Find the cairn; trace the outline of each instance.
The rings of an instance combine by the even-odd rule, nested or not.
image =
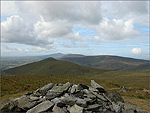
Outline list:
[[[124,101],[120,94],[116,92],[112,91],[107,91],[100,85],[93,80],[91,80],[91,86],[87,86],[83,84],[77,84],[79,85],[73,84],[68,82],[64,84],[58,83],[60,84],[56,84],[50,83],[41,88],[36,90],[37,91],[30,92],[18,98],[12,98],[7,100],[3,103],[1,105],[1,112],[4,113],[8,112],[12,112],[23,113],[21,112],[30,113],[148,113],[145,111],[137,108],[133,105]]]

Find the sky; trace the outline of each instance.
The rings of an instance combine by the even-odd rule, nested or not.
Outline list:
[[[149,24],[149,1],[69,1],[5,1],[1,1],[1,56],[29,56],[44,55],[56,53],[72,54],[95,55],[114,55],[127,57],[131,57],[141,59],[149,59],[149,33],[150,29]]]

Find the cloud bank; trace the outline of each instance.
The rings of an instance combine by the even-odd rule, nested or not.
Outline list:
[[[121,40],[127,40],[132,39],[139,36],[139,32],[135,28],[134,24],[139,22],[140,25],[146,26],[148,23],[147,19],[148,13],[148,2],[105,2],[93,1],[89,2],[79,1],[74,2],[56,1],[43,1],[45,2],[37,1],[30,1],[32,2],[24,1],[20,2],[18,1],[10,2],[6,2],[2,1],[2,17],[7,17],[7,20],[1,21],[2,38],[2,42],[9,43],[13,43],[29,45],[34,47],[41,48],[40,50],[46,50],[55,49],[56,47],[55,43],[61,42],[62,46],[67,48],[78,47],[88,47],[88,43],[99,44],[105,42],[111,42]],[[88,32],[84,35],[78,31],[74,32],[73,31],[74,28],[84,28],[88,29],[93,30],[94,33],[92,35],[88,35]],[[136,53],[136,51],[141,51],[136,48],[132,50],[132,53]],[[84,45],[86,46],[79,46]]]

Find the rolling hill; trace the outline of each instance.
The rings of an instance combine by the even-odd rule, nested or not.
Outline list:
[[[106,70],[103,70],[97,69],[81,66],[77,64],[75,64],[65,61],[57,60],[52,58],[48,58],[37,62],[30,63],[25,65],[13,68],[11,68],[7,70],[2,71],[2,76],[7,75],[20,75],[18,76],[25,75],[46,75],[50,76],[63,75],[75,76],[88,75],[94,75],[100,73],[106,72]]]
[[[117,56],[102,55],[100,56],[79,56],[81,57],[77,56],[77,57],[73,55],[72,55],[73,57],[67,55],[62,57],[61,56],[60,60],[67,61],[81,65],[85,66],[90,67],[101,69],[117,71],[120,70],[128,70],[126,71],[130,70],[134,71],[134,68],[137,72],[139,70],[140,72],[143,68],[143,70],[147,71],[148,66],[144,66],[145,64],[149,64],[149,61],[147,60],[143,60],[139,59],[129,58]],[[141,66],[139,67],[135,68],[137,67],[135,66]],[[133,69],[130,69],[131,68]]]
[[[5,70],[11,68],[12,68],[23,65],[30,63],[39,61],[47,58],[51,57],[56,59],[64,56],[65,54],[60,53],[56,53],[54,54],[43,55],[37,56],[29,56],[15,57],[1,57],[1,64],[0,68],[1,70]]]

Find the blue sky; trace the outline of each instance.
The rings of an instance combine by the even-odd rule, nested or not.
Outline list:
[[[2,56],[30,56],[50,54],[57,53],[63,53],[67,54],[70,53],[74,54],[95,55],[114,55],[128,57],[132,57],[142,59],[149,59],[149,17],[149,11],[148,2],[144,1],[145,2],[116,2],[114,8],[114,2],[109,1],[105,2],[97,2],[99,1],[91,2],[52,2],[48,1],[42,2],[28,2],[26,1],[22,2],[9,1],[5,2],[2,2],[1,25],[2,33],[1,52]],[[134,6],[130,7],[133,3]],[[26,10],[30,8],[30,11]],[[58,8],[61,7],[61,9]]]

